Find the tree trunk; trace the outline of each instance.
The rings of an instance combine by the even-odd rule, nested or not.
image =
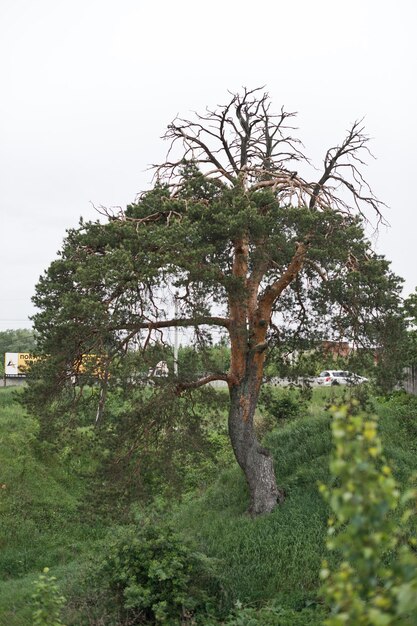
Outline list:
[[[231,385],[230,392],[229,433],[235,456],[246,477],[250,495],[250,503],[248,511],[252,516],[271,512],[284,498],[283,492],[277,486],[272,457],[268,451],[260,445],[256,437],[254,426],[254,416],[259,393],[256,382],[247,377],[239,384]]]

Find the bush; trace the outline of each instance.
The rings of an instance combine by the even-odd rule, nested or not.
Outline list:
[[[119,617],[124,623],[177,625],[184,623],[198,612],[212,613],[212,600],[220,590],[214,570],[214,562],[185,544],[178,534],[167,524],[155,523],[148,519],[138,526],[129,526],[116,529],[106,542],[103,555],[95,568],[94,576],[98,588],[108,603],[106,610],[111,612],[111,607],[115,607]]]
[[[58,587],[56,583],[56,578],[49,575],[49,568],[44,568],[43,572],[35,583],[35,591],[32,596],[34,608],[33,613],[33,626],[64,626],[60,618],[62,608],[65,603],[65,598],[61,595]]]
[[[417,559],[414,553],[416,541],[411,539],[411,549],[403,529],[414,511],[406,508],[401,512],[400,505],[416,498],[416,492],[408,491],[401,500],[397,485],[390,468],[382,456],[381,442],[378,436],[376,418],[358,413],[357,406],[349,407],[345,406],[333,410],[333,420],[332,429],[335,446],[331,457],[330,468],[335,483],[330,489],[322,484],[321,489],[332,510],[332,514],[328,521],[328,537],[327,546],[332,555],[342,557],[337,567],[324,562],[320,577],[324,580],[323,591],[331,609],[331,615],[324,623],[329,626],[342,626],[346,624],[369,626],[387,626],[394,624],[417,624]],[[402,513],[400,521],[393,511]]]
[[[302,396],[301,392],[297,389],[284,389],[271,386],[264,386],[260,395],[260,406],[277,422],[287,419],[294,419],[300,417],[305,413],[307,406],[306,400]]]

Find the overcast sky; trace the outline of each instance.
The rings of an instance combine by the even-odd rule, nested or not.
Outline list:
[[[174,1],[108,0],[0,0],[0,119],[1,131],[0,154],[0,330],[30,326],[28,316],[35,312],[30,301],[37,280],[60,249],[66,228],[76,226],[80,217],[97,218],[92,205],[124,206],[150,184],[149,164],[163,161],[167,147],[160,138],[169,122],[178,114],[185,116],[228,101],[228,90],[265,85],[275,107],[298,112],[297,124],[306,152],[319,166],[327,148],[341,141],[350,124],[362,116],[377,160],[369,161],[366,176],[377,196],[389,206],[384,215],[392,227],[380,229],[376,249],[391,260],[394,271],[405,279],[405,295],[417,286],[417,208],[416,204],[417,88],[417,1],[347,0],[270,0]]]

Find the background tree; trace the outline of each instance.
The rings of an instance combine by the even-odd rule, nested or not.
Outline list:
[[[4,356],[6,352],[32,352],[36,346],[36,342],[34,334],[31,329],[17,329],[15,330],[9,329],[4,331],[0,331],[0,373],[4,373]]]
[[[257,441],[253,419],[262,382],[267,347],[290,337],[302,341],[313,335],[333,339],[340,337],[369,347],[374,346],[383,318],[397,310],[399,281],[390,271],[388,262],[373,253],[363,231],[364,216],[369,207],[380,220],[380,204],[359,172],[369,145],[360,123],[355,122],[340,145],[330,148],[325,155],[322,172],[312,183],[297,170],[310,166],[290,125],[293,113],[271,114],[269,97],[257,89],[232,95],[226,105],[189,120],[176,119],[165,133],[171,145],[166,163],[156,168],[156,186],[118,214],[102,209],[108,222],[83,223],[69,232],[60,256],[39,281],[34,301],[40,311],[34,318],[42,350],[49,355],[49,388],[55,391],[67,380],[84,353],[102,354],[109,362],[133,343],[145,352],[153,342],[164,340],[166,328],[185,327],[199,348],[223,334],[230,341],[230,368],[226,371],[206,371],[203,376],[174,379],[178,394],[219,379],[227,382],[230,396],[229,433],[235,456],[246,477],[250,494],[250,513],[257,514],[271,511],[284,496],[277,484],[270,455]]]
[[[403,358],[403,365],[410,367],[415,368],[417,364],[417,289],[405,299],[403,311],[405,324],[407,328],[407,338]]]

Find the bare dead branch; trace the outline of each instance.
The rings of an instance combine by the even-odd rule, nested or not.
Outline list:
[[[179,143],[181,147],[181,158],[174,160],[167,158],[166,162],[155,168],[158,179],[162,177],[173,189],[173,195],[178,195],[181,189],[181,169],[187,160],[192,161],[204,175],[220,187],[242,185],[249,192],[269,187],[283,205],[307,206],[312,210],[332,209],[344,213],[356,211],[367,220],[366,211],[368,207],[377,215],[378,221],[382,221],[382,208],[386,205],[377,199],[359,169],[366,165],[364,156],[373,156],[369,149],[369,138],[364,132],[361,120],[355,122],[348,131],[342,143],[327,150],[323,164],[323,171],[318,181],[309,182],[299,175],[297,164],[310,164],[302,149],[302,143],[292,132],[297,129],[289,123],[296,113],[285,111],[283,107],[278,115],[271,114],[269,95],[261,87],[253,89],[244,88],[241,93],[232,93],[229,102],[213,110],[207,108],[204,115],[196,113],[194,119],[177,118],[168,128],[164,138],[170,142],[169,155]]]
[[[270,105],[268,93],[259,94],[262,88],[257,88],[252,90],[244,89],[242,94],[232,94],[232,99],[218,110],[207,109],[205,115],[195,114],[195,120],[178,118],[170,125],[164,137],[170,142],[169,155],[178,141],[182,144],[181,157],[192,160],[200,166],[210,162],[229,184],[235,184],[237,176],[243,168],[256,166],[261,167],[267,165],[276,171],[280,170],[287,161],[307,160],[298,147],[301,143],[298,139],[291,136],[288,131],[294,129],[286,124],[286,120],[296,114],[285,112],[283,108],[278,116],[272,115],[269,110]],[[167,160],[161,167],[166,175],[175,177],[178,172],[179,163]],[[159,167],[158,174],[162,171]]]
[[[366,219],[364,211],[365,207],[371,207],[377,215],[379,221],[383,221],[381,209],[386,205],[378,200],[358,169],[358,165],[365,166],[365,162],[361,156],[363,152],[374,158],[368,146],[369,137],[364,133],[364,129],[361,125],[363,120],[354,122],[340,146],[336,146],[327,150],[324,160],[323,174],[314,187],[309,206],[314,208],[323,188],[332,181],[336,181],[339,187],[348,191],[351,199],[349,204],[332,191],[334,205],[350,208],[352,203],[362,217]],[[339,173],[344,169],[349,169],[352,181]],[[363,194],[363,189],[367,190]]]

